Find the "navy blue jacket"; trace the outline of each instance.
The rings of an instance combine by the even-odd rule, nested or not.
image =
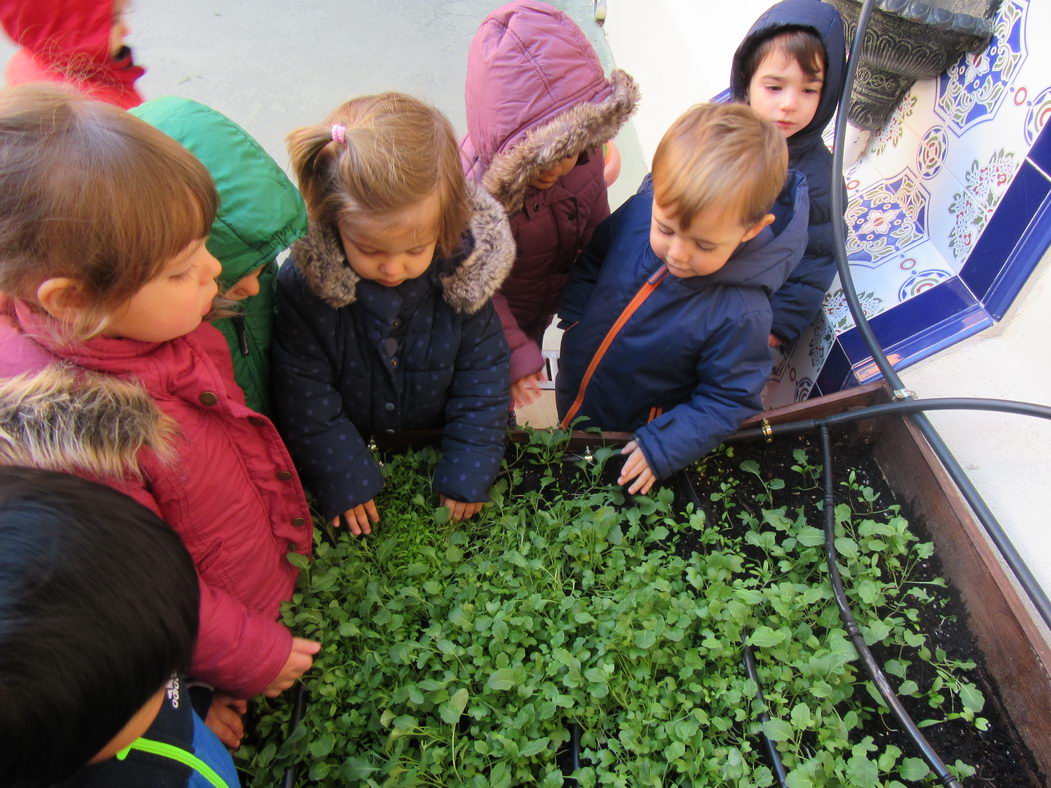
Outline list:
[[[720,270],[710,275],[681,279],[667,274],[615,337],[588,384],[579,414],[603,430],[633,431],[653,472],[661,479],[704,455],[761,407],[760,393],[772,365],[768,343],[771,321],[770,294],[781,286],[806,243],[807,208],[806,185],[803,177],[793,172],[773,209],[775,222],[740,247]],[[559,417],[564,417],[578,393],[583,376],[601,342],[622,311],[646,282],[666,268],[649,245],[652,191],[637,193],[598,228],[574,270],[559,312],[563,327],[572,324],[563,335],[556,388]],[[664,414],[650,419],[655,410]]]
[[[455,501],[484,502],[503,458],[509,402],[508,351],[502,327],[490,300],[514,260],[514,244],[502,208],[476,188],[471,233],[460,253],[448,259],[436,258],[423,275],[392,288],[359,278],[348,265],[338,234],[312,224],[308,237],[298,242],[278,274],[272,352],[272,386],[276,420],[306,486],[314,495],[325,518],[371,500],[383,487],[383,473],[362,436],[369,433],[442,428],[442,453],[433,487]]]
[[[810,215],[807,247],[803,256],[784,284],[771,298],[773,313],[772,332],[786,342],[794,342],[811,323],[820,309],[824,296],[836,273],[832,232],[831,191],[833,187],[841,189],[846,203],[843,178],[832,174],[832,156],[822,140],[822,132],[833,118],[843,87],[846,48],[841,18],[836,8],[818,0],[784,0],[772,7],[757,20],[734,54],[731,76],[731,89],[735,100],[746,102],[749,81],[744,73],[744,63],[750,52],[765,39],[791,27],[808,28],[822,40],[826,55],[826,66],[820,102],[811,123],[788,138],[789,167],[805,175],[809,190]]]
[[[125,755],[86,767],[53,788],[212,788],[215,783],[202,775],[202,769],[211,771],[230,788],[236,788],[240,785],[232,757],[219,740],[192,708],[187,686],[174,677],[169,683],[158,714],[148,729]]]

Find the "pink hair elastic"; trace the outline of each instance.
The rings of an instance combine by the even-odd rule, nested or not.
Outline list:
[[[331,136],[332,140],[340,144],[345,144],[346,135],[346,126],[339,124],[333,124],[331,130]]]

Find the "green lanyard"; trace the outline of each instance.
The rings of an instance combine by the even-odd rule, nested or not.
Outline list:
[[[123,761],[132,749],[168,758],[181,763],[194,770],[207,780],[215,788],[230,788],[227,782],[222,778],[206,763],[192,754],[180,748],[173,745],[140,737],[115,755],[118,761]]]

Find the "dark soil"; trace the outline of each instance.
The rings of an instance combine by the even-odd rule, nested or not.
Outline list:
[[[990,722],[984,733],[965,720],[952,720],[921,729],[932,746],[947,765],[959,759],[976,767],[976,773],[965,784],[1017,788],[1046,785],[1033,758],[1007,714],[998,691],[972,635],[967,628],[965,608],[955,587],[925,586],[932,596],[944,601],[932,604],[914,604],[920,615],[917,628],[927,636],[931,651],[941,647],[951,659],[974,661],[976,667],[967,674],[985,696],[986,704],[980,715]],[[800,507],[813,514],[812,526],[824,529],[820,506],[824,490],[793,491],[792,480],[801,478],[792,470],[794,449],[805,448],[811,464],[820,464],[820,447],[816,438],[801,437],[783,439],[774,444],[754,443],[733,445],[733,458],[714,453],[703,461],[701,474],[691,468],[685,472],[701,507],[716,521],[722,505],[711,502],[711,494],[719,492],[720,479],[732,478],[738,481],[736,500],[740,506],[766,495],[761,482],[752,473],[742,472],[739,464],[750,459],[758,463],[766,479],[782,478],[790,483],[777,493],[777,506],[787,506],[791,512]],[[841,437],[833,446],[836,504],[846,501],[847,489],[840,484],[853,468],[858,482],[877,491],[880,508],[900,502],[891,491],[867,445]],[[859,734],[871,736],[881,750],[893,743],[908,756],[921,757],[893,714],[889,713],[868,718]],[[902,697],[902,703],[916,722],[939,715],[922,698]],[[911,579],[925,581],[945,576],[936,554],[918,565]],[[908,675],[922,687],[929,686],[937,674],[931,665],[914,659]],[[924,523],[903,504],[901,512],[920,541],[931,541]],[[894,648],[879,643],[871,649],[879,663],[899,656]],[[684,556],[696,550],[697,543],[684,538],[676,548]],[[871,706],[872,700],[860,684],[856,700]]]

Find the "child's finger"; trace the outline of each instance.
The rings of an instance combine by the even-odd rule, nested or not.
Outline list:
[[[622,449],[620,454],[630,454],[637,449],[637,442],[631,439]]]
[[[369,515],[366,509],[366,505],[360,505],[354,508],[360,530],[360,534],[365,535],[371,534],[371,524],[369,520]]]
[[[379,522],[379,517],[378,510],[374,501],[375,500],[369,500],[365,505],[366,512],[372,524],[375,524]]]

